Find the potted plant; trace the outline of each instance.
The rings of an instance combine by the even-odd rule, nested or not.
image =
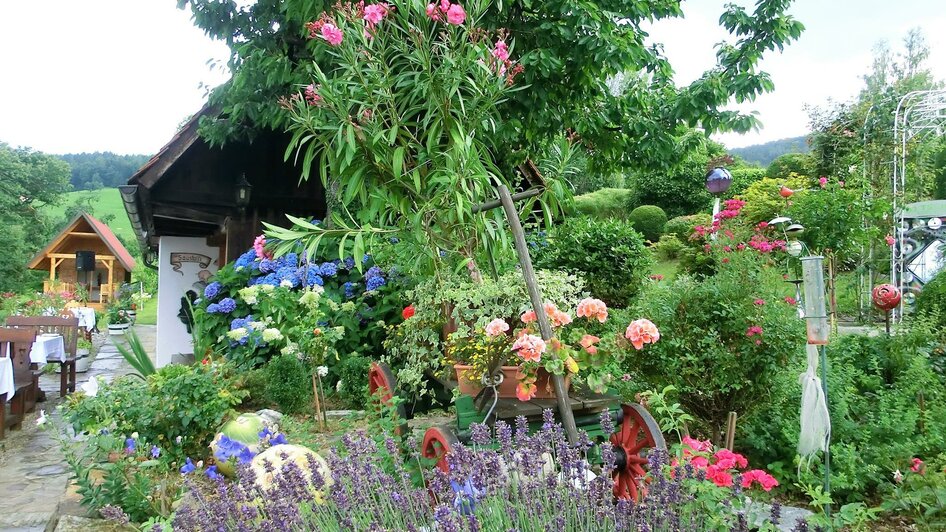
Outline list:
[[[80,335],[77,342],[76,359],[76,373],[84,373],[88,371],[91,363],[91,353],[92,345],[91,341],[87,340],[84,336]],[[57,365],[56,372],[59,373],[62,371],[62,365]]]
[[[119,305],[112,305],[108,307],[107,312],[108,330],[110,335],[124,335],[126,330],[131,326],[131,319],[126,309],[123,308]]]

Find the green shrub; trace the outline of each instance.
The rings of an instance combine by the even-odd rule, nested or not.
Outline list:
[[[769,221],[777,215],[785,215],[789,207],[785,198],[779,195],[780,188],[784,185],[797,192],[792,198],[792,202],[798,200],[800,196],[806,194],[803,190],[808,182],[806,178],[797,175],[793,175],[786,179],[778,179],[767,177],[751,184],[739,197],[747,203],[743,212],[750,224],[756,224],[763,221]]]
[[[765,168],[745,166],[745,167],[728,168],[733,178],[732,184],[726,193],[726,197],[733,197],[742,194],[751,184],[764,178],[768,175]]]
[[[600,219],[618,218],[625,219],[629,211],[628,205],[633,201],[635,196],[633,190],[617,188],[605,188],[592,192],[574,197],[575,210],[580,213]]]
[[[770,178],[778,180],[785,180],[790,178],[791,174],[810,177],[815,175],[815,168],[816,164],[812,155],[800,153],[786,153],[778,157],[772,161],[766,170],[766,175]]]
[[[686,246],[676,235],[664,234],[654,246],[658,254],[664,258],[670,260],[678,258],[679,254]]]
[[[676,217],[671,219],[666,223],[664,231],[665,235],[671,235],[675,236],[682,242],[687,242],[692,234],[695,226],[700,225],[706,227],[710,226],[712,222],[712,214],[708,213],[701,213]]]
[[[337,389],[339,398],[354,407],[361,408],[365,406],[368,395],[368,387],[367,378],[372,359],[364,356],[348,356],[339,361],[334,368],[339,383]]]
[[[312,396],[312,369],[296,356],[284,354],[275,357],[265,366],[264,371],[266,383],[266,394],[271,401],[279,406],[281,412],[288,414],[302,413],[311,404]]]
[[[596,297],[602,299],[610,306],[623,307],[628,305],[653,266],[653,259],[641,236],[629,223],[620,221],[601,221],[583,217],[574,217],[555,227],[545,245],[539,244],[535,249],[533,260],[538,268],[565,270],[577,274],[584,280],[586,289]]]
[[[641,233],[647,241],[656,242],[660,237],[668,220],[665,211],[659,207],[652,205],[643,205],[632,210],[628,216],[628,220],[634,229]]]
[[[946,270],[943,270],[927,283],[923,287],[916,299],[916,310],[918,314],[924,314],[931,317],[935,316],[936,321],[939,327],[946,328]]]
[[[108,385],[103,384],[94,398],[77,393],[68,397],[64,415],[77,432],[97,432],[102,428],[128,436],[136,432],[145,440],[153,443],[182,462],[187,455],[195,458],[207,455],[207,446],[226,416],[246,395],[246,391],[238,390],[234,385],[230,366],[218,363],[189,365],[174,364],[163,367],[144,381],[136,377],[125,376]]]

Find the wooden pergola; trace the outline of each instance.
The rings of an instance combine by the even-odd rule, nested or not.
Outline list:
[[[48,270],[49,276],[44,282],[44,292],[75,292],[77,284],[87,285],[90,306],[101,309],[112,299],[121,283],[130,281],[130,275],[136,263],[130,254],[107,225],[88,214],[82,213],[75,218],[41,251],[29,263],[29,269]],[[85,283],[79,278],[76,269],[77,252],[89,251],[95,254],[94,267],[90,273],[92,279]]]

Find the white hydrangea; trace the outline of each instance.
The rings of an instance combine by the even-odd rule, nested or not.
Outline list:
[[[269,343],[283,339],[283,336],[279,329],[273,328],[268,328],[263,330],[262,335],[263,341]]]
[[[293,282],[287,279],[283,279],[280,283],[280,287],[287,288],[292,288],[293,286]]]
[[[356,306],[354,302],[350,301],[346,301],[341,305],[341,309],[346,312],[353,312],[356,310]]]
[[[227,336],[230,340],[238,342],[245,338],[248,334],[248,330],[244,327],[240,327],[232,330],[226,333]]]
[[[318,366],[316,369],[317,374],[319,377],[323,377],[327,376],[328,372],[328,368],[325,366]]]
[[[238,292],[240,297],[243,301],[249,305],[255,305],[258,300],[259,289],[259,285],[254,285],[256,286],[247,287],[239,290]]]
[[[318,303],[320,299],[319,293],[309,290],[305,290],[298,300],[300,304],[311,308],[315,307]]]
[[[280,350],[280,353],[284,355],[292,355],[299,354],[298,347],[295,343],[290,341],[287,345]]]
[[[255,286],[259,286],[261,291],[264,293],[270,293],[276,288],[272,285],[268,284],[263,284],[259,285],[255,285]]]
[[[264,322],[258,321],[252,321],[248,323],[249,327],[253,329],[254,330],[259,330],[264,329],[266,325]]]

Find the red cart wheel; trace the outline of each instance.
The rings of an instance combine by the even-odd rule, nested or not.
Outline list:
[[[610,440],[616,454],[616,465],[613,475],[613,493],[616,498],[639,500],[643,490],[642,484],[646,475],[649,450],[658,449],[666,452],[666,445],[659,427],[654,419],[641,404],[622,404],[623,419],[618,431],[611,436]]]
[[[397,382],[396,378],[388,365],[378,362],[373,362],[369,368],[368,379],[368,384],[369,392],[372,398],[378,397],[384,405],[388,405],[395,394],[397,389]],[[396,414],[400,422],[395,429],[395,435],[400,436],[407,434],[407,422],[406,409],[403,404],[398,404],[396,408]]]
[[[451,429],[440,426],[433,426],[426,431],[421,445],[421,454],[424,458],[436,460],[436,467],[445,473],[449,473],[449,466],[445,457],[459,442],[458,438]]]

